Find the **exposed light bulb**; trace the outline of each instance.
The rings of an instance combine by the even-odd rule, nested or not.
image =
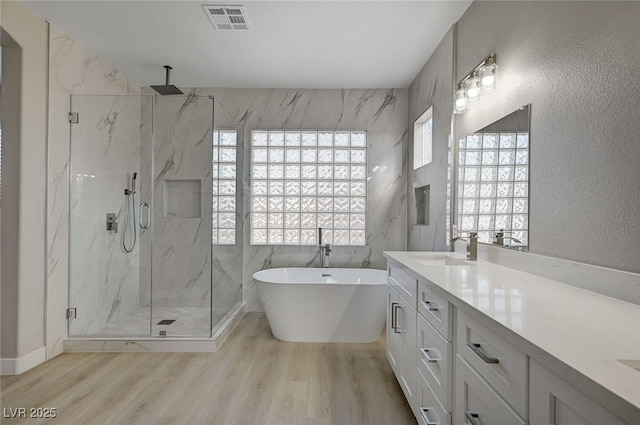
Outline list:
[[[454,113],[458,114],[462,114],[467,110],[468,104],[468,100],[466,91],[461,86],[455,91]]]
[[[476,72],[465,82],[465,86],[467,94],[468,102],[476,102],[479,100],[480,94],[479,80]]]
[[[495,77],[492,75],[487,75],[483,77],[482,82],[482,86],[484,87],[488,87],[493,86],[493,85],[495,81]]]
[[[495,91],[497,87],[497,75],[498,67],[496,63],[490,61],[479,70],[479,75],[482,92],[486,93]]]

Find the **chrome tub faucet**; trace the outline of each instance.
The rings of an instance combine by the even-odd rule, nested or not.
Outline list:
[[[318,242],[320,253],[320,258],[321,268],[329,268],[329,256],[332,251],[330,243],[323,244],[322,239],[322,229],[320,226],[318,229]]]

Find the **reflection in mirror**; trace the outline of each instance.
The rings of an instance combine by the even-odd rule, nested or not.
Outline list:
[[[528,246],[529,178],[529,104],[480,130],[458,140],[457,151],[457,193],[455,222],[459,233],[466,234],[476,232],[480,242],[501,246],[523,249]]]

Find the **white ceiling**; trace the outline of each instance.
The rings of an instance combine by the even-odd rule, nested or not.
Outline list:
[[[113,65],[130,79],[143,85],[164,84],[164,64],[174,66],[171,83],[180,86],[267,88],[403,88],[409,85],[452,24],[464,13],[471,1],[253,1],[246,2],[206,0],[198,1],[39,1],[23,0],[27,7],[78,40]],[[216,32],[205,14],[201,4],[243,4],[252,28],[249,32]]]

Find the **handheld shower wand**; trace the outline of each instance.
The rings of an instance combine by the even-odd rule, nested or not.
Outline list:
[[[137,172],[133,172],[130,187],[124,189],[124,194],[126,197],[125,208],[124,229],[122,233],[122,248],[127,253],[131,253],[135,247],[137,241],[137,237],[135,211],[135,200],[136,186]],[[127,243],[127,234],[132,232],[132,242],[129,246]]]

